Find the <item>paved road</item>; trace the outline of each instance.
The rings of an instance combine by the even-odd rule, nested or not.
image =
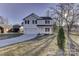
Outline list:
[[[29,40],[30,40],[36,37],[38,35],[34,35],[28,34],[30,35],[23,35],[13,38],[2,40],[0,40],[0,47],[3,47],[8,45],[13,44],[24,41]]]

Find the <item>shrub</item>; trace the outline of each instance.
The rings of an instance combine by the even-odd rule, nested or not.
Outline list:
[[[65,46],[65,36],[64,31],[62,27],[60,27],[58,32],[57,39],[57,43],[59,48],[63,50],[64,50]]]

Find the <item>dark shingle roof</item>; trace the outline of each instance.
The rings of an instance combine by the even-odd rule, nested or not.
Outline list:
[[[36,25],[39,26],[53,26],[51,25]]]
[[[52,18],[50,17],[40,17],[40,18],[36,20],[52,20]]]
[[[37,20],[52,20],[52,18],[50,17],[40,17],[37,15],[33,13],[31,13],[31,14],[24,18],[23,20],[24,20],[30,16],[37,18]]]

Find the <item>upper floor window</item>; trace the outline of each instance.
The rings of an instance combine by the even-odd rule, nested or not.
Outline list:
[[[37,24],[37,20],[32,20],[32,24]]]
[[[45,20],[45,24],[50,24],[50,21],[49,20]]]
[[[29,20],[25,20],[25,24],[29,24]]]
[[[37,20],[35,20],[35,24],[37,24]]]

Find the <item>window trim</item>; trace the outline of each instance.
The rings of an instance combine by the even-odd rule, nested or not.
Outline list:
[[[45,20],[45,24],[50,24],[50,20]]]
[[[29,20],[25,20],[25,24],[29,24]]]
[[[50,32],[50,28],[45,28],[45,32]]]
[[[32,20],[32,24],[37,24],[37,20]]]

